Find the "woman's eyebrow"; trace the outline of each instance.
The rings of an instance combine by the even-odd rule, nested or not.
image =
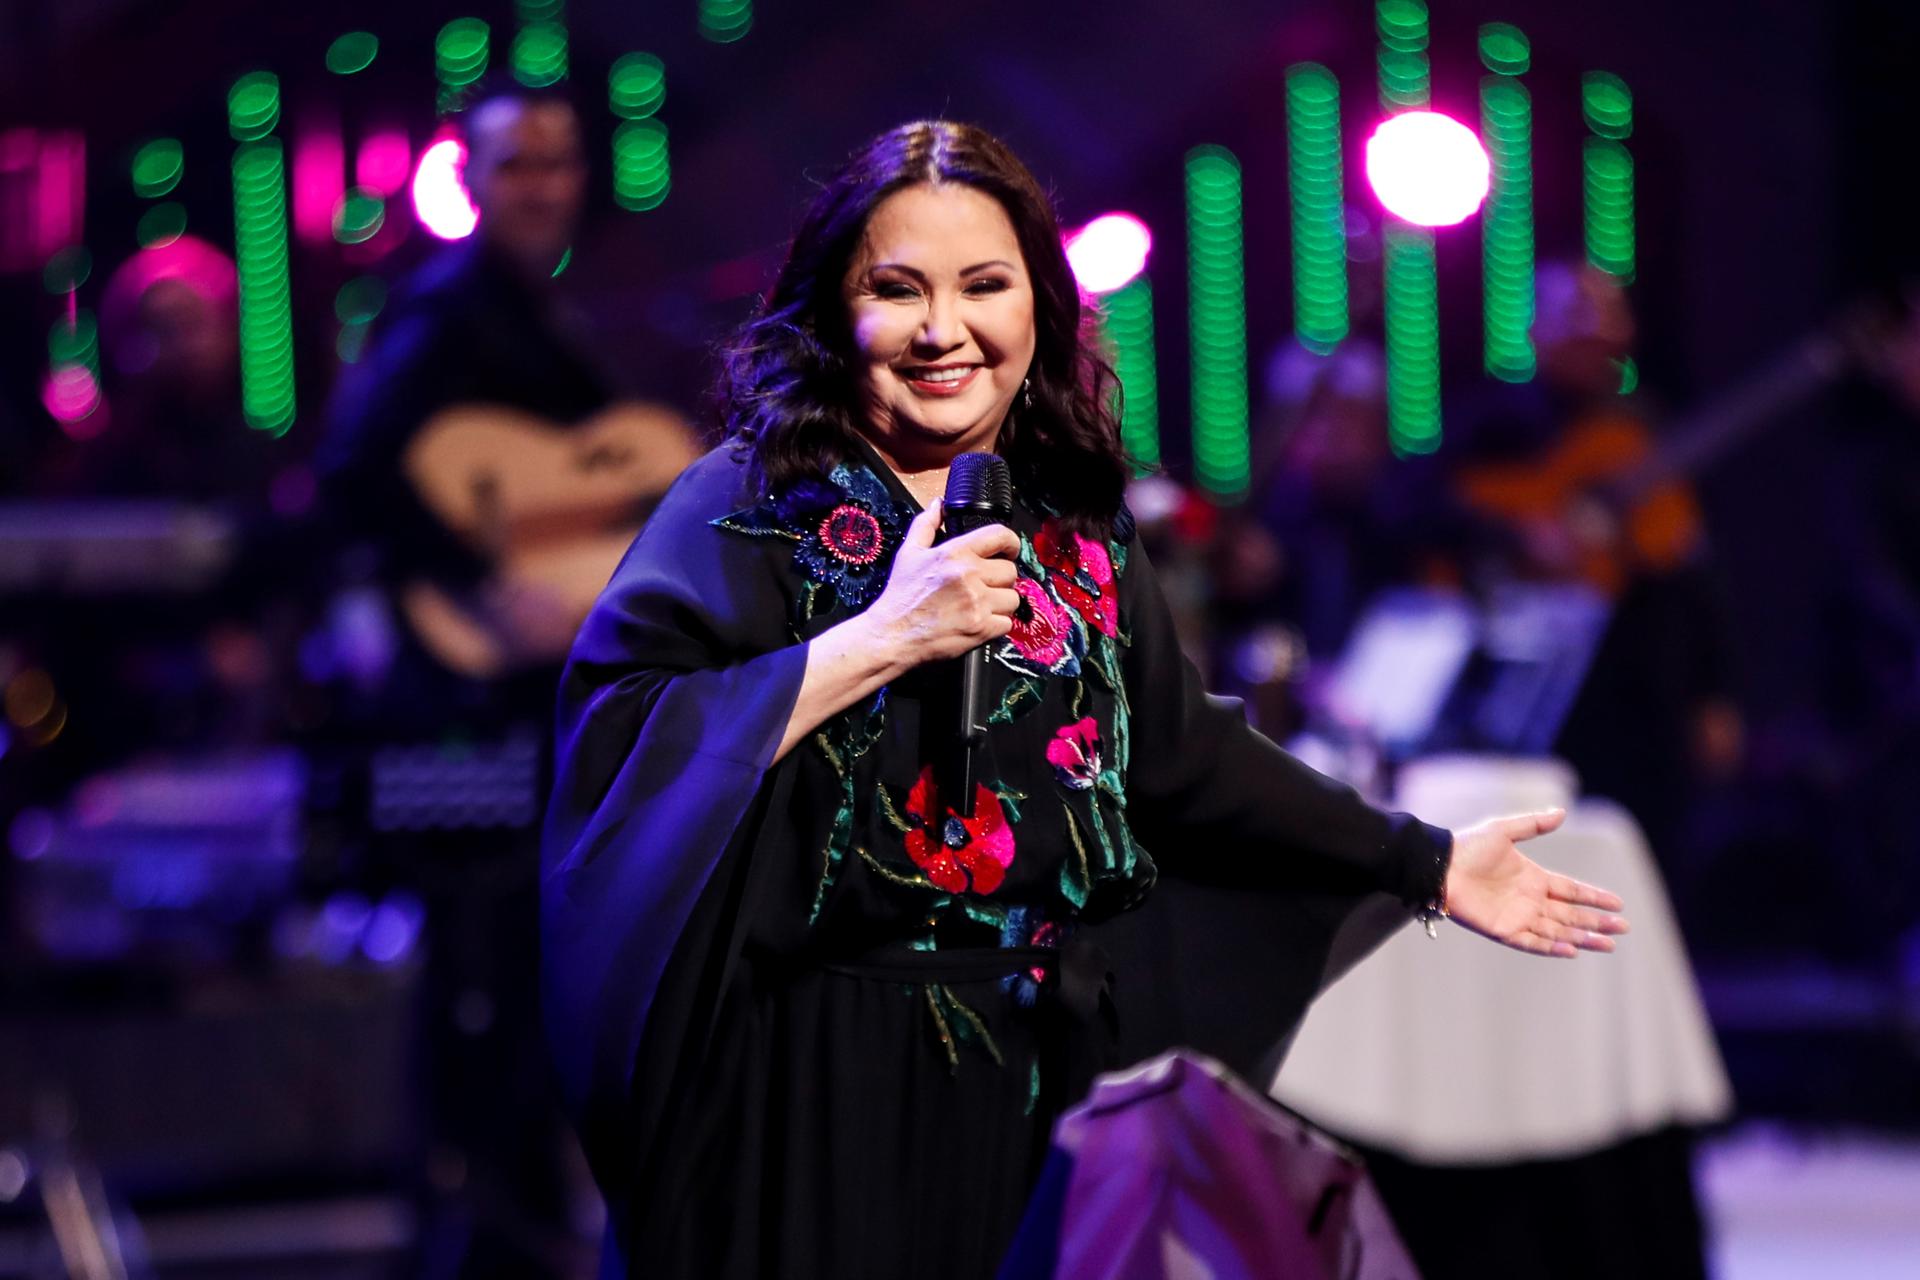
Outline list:
[[[878,262],[866,269],[869,276],[884,271],[894,271],[924,282],[927,277],[923,272],[912,266],[897,262]],[[1013,264],[1002,259],[994,259],[964,267],[960,272],[961,277],[971,275],[994,268],[1013,270]]]

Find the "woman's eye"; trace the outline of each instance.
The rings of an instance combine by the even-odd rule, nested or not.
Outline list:
[[[916,298],[919,292],[911,285],[895,281],[883,281],[875,284],[873,291],[878,298],[889,300],[904,300]]]
[[[966,292],[972,296],[983,296],[1004,291],[1008,286],[1007,281],[989,278],[971,281],[966,288]]]

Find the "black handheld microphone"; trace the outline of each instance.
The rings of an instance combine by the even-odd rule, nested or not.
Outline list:
[[[943,502],[943,540],[1010,519],[1012,507],[1012,482],[1005,459],[990,453],[964,453],[953,458]],[[965,818],[973,816],[976,787],[975,756],[984,736],[980,703],[986,674],[987,646],[981,645],[961,657],[954,767],[950,772],[952,785],[947,791],[947,805]]]

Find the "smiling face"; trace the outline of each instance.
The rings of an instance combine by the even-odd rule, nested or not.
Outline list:
[[[968,185],[918,184],[895,192],[875,208],[842,288],[853,340],[862,429],[876,448],[901,472],[943,468],[958,453],[993,448],[1002,424],[1030,369],[1036,346],[1034,293],[1013,225],[997,199]]]

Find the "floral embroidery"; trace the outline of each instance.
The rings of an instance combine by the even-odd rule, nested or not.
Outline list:
[[[1065,937],[1065,930],[1060,923],[1047,919],[1035,908],[1023,905],[1010,908],[1001,935],[1002,948],[1031,947],[1059,948]],[[1034,966],[1002,978],[1002,984],[1023,1007],[1032,1007],[1047,977],[1047,969],[1042,966]]]
[[[1075,533],[1071,535],[1050,517],[1033,537],[1035,556],[1048,571],[1048,585],[1061,601],[1100,633],[1110,637],[1118,635],[1118,614],[1114,564],[1106,545]]]
[[[781,496],[774,505],[786,521],[806,531],[794,557],[811,582],[832,587],[838,604],[855,612],[870,603],[884,586],[893,553],[904,534],[905,520],[881,482],[865,467],[853,468],[841,463],[833,469],[830,486],[801,484]]]
[[[751,535],[780,537],[796,543],[793,559],[810,584],[804,616],[814,613],[812,593],[821,588],[831,589],[836,604],[852,612],[865,608],[885,585],[893,554],[902,539],[908,520],[879,479],[866,467],[843,464],[835,465],[827,481],[804,480],[757,506],[714,521],[720,527]]]
[[[817,532],[820,544],[830,556],[844,564],[864,567],[875,562],[884,551],[884,532],[878,519],[865,508],[853,503],[842,503],[834,508],[822,521]]]
[[[1004,663],[1025,674],[1077,676],[1086,647],[1084,632],[1077,619],[1059,604],[1038,581],[1026,577],[1016,579],[1015,589],[1022,598],[1022,604],[1012,623],[1012,628],[997,654]]]
[[[840,786],[840,803],[828,833],[821,870],[809,916],[810,925],[818,917],[852,841],[856,796],[856,762],[878,742],[885,719],[886,688],[875,692],[869,705],[857,703],[828,722],[814,735],[815,742],[836,773]]]
[[[963,818],[949,807],[936,826],[933,815],[940,811],[931,766],[925,767],[911,790],[906,809],[913,826],[904,838],[908,854],[934,885],[950,893],[973,892],[989,895],[999,887],[1014,857],[1014,838],[999,794],[983,785],[977,786],[973,818]]]
[[[1092,790],[1101,777],[1101,744],[1097,722],[1090,716],[1075,723],[1061,727],[1046,748],[1046,758],[1053,767],[1060,783],[1071,790],[1085,791]]]

